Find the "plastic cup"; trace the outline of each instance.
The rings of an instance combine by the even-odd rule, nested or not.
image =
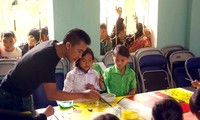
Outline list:
[[[68,100],[70,101],[57,101],[58,106],[60,106],[62,108],[68,108],[72,106],[73,106],[74,102],[73,100]]]

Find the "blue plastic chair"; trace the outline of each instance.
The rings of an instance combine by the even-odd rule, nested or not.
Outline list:
[[[141,57],[138,61],[138,73],[139,71],[138,77],[138,81],[140,81],[142,90],[142,92],[144,92],[158,90],[171,88],[173,87],[173,83],[171,77],[170,71],[168,67],[168,63],[166,58],[162,55],[157,54],[153,54],[151,55],[145,55]]]
[[[170,68],[173,79],[176,85],[176,87],[187,87],[191,86],[191,82],[184,79],[187,78],[188,78],[188,76],[186,72],[185,66],[185,62],[187,59],[195,57],[195,55],[191,52],[187,50],[175,50],[173,51],[169,54],[168,53],[168,58],[167,56],[170,66]]]
[[[195,58],[190,58],[186,60],[185,65],[186,72],[189,78],[189,79],[194,80],[200,80],[200,76],[199,72],[200,68],[200,57],[193,57]]]

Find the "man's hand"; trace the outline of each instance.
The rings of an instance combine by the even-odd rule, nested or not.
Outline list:
[[[44,113],[47,117],[53,115],[54,113],[54,108],[50,105],[49,105],[44,112]]]
[[[191,83],[194,87],[198,87],[199,89],[200,85],[200,81],[196,80],[192,81]]]
[[[85,98],[88,99],[92,99],[99,100],[100,98],[100,93],[98,91],[94,90],[86,90],[86,92],[85,90],[83,94],[85,94]]]

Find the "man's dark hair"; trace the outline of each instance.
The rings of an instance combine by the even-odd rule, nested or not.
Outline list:
[[[73,45],[75,45],[81,42],[82,41],[86,43],[88,45],[92,44],[91,43],[91,40],[88,34],[84,31],[80,29],[76,28],[73,29],[68,32],[67,33],[64,38],[63,43],[64,44],[66,44],[66,42],[69,42]]]

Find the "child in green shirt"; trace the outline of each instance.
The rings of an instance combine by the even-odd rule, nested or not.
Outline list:
[[[104,77],[104,81],[106,85],[107,89],[109,93],[113,93],[117,96],[134,95],[136,90],[136,78],[135,73],[127,64],[127,63],[129,60],[130,55],[128,50],[125,46],[121,45],[117,45],[114,50],[113,53],[113,57],[114,63],[115,65],[110,67],[106,69],[103,75]]]

